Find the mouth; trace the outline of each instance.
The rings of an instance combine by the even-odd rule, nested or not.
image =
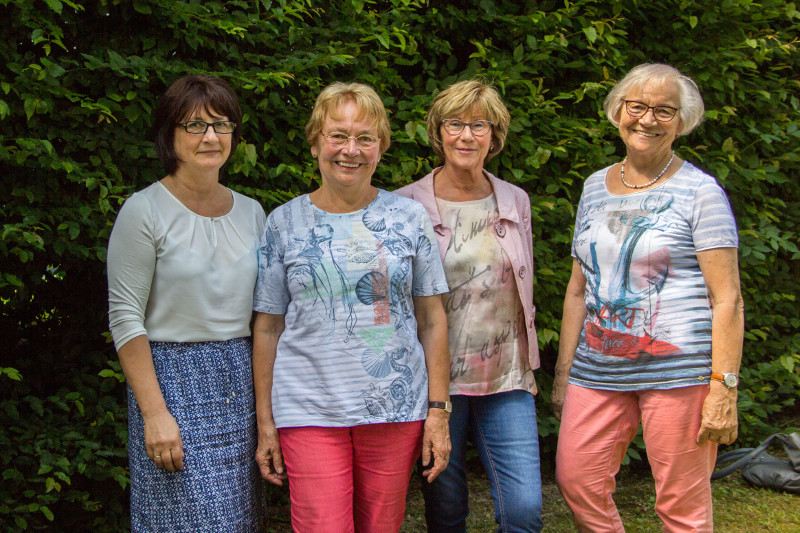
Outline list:
[[[336,164],[341,167],[346,168],[354,169],[360,167],[360,163],[351,162],[345,161],[337,161]]]
[[[654,133],[637,130],[633,130],[637,135],[642,136],[648,138],[654,138],[658,136],[658,134]]]

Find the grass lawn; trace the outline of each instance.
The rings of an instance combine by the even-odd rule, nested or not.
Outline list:
[[[800,533],[800,497],[751,487],[736,473],[727,478],[712,482],[716,531],[724,533]],[[628,533],[648,533],[661,531],[661,523],[653,509],[655,496],[652,477],[646,472],[623,471],[618,477],[618,485],[615,499]],[[470,513],[467,523],[467,533],[490,533],[495,531],[492,501],[489,493],[488,482],[482,472],[480,463],[470,464]],[[543,490],[545,533],[574,532],[570,512],[560,495],[552,477],[547,475],[543,480]],[[409,487],[405,520],[401,529],[401,533],[418,533],[425,532],[422,498],[420,494],[418,477],[414,474]],[[270,508],[266,532],[275,533],[291,533],[288,500],[288,489],[283,491],[273,491],[274,505]]]

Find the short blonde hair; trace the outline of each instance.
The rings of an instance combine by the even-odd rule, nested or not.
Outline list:
[[[473,109],[478,109],[487,119],[493,123],[492,134],[492,146],[486,157],[487,162],[503,149],[510,121],[510,114],[502,102],[498,93],[491,85],[479,80],[467,80],[455,83],[439,93],[435,98],[427,117],[427,132],[429,141],[435,154],[440,161],[444,161],[444,155],[441,132],[441,121],[447,118],[454,118],[468,112]]]
[[[628,94],[649,84],[664,85],[674,83],[678,86],[681,127],[677,134],[678,136],[688,134],[702,122],[704,115],[704,104],[697,85],[693,80],[670,65],[657,63],[648,63],[639,65],[630,70],[622,80],[617,83],[609,93],[604,102],[604,110],[609,120],[615,127],[619,127],[619,117],[623,106],[623,102]]]
[[[380,142],[381,154],[388,149],[391,139],[391,129],[385,108],[382,101],[374,89],[367,85],[359,83],[352,83],[334,82],[325,88],[317,97],[309,120],[305,127],[306,140],[312,145],[316,143],[327,117],[338,118],[337,114],[345,102],[350,100],[355,102],[360,111],[359,118],[366,117],[377,131]]]

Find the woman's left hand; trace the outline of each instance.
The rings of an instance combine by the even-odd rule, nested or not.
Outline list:
[[[449,436],[449,415],[440,409],[429,409],[427,418],[424,425],[423,443],[422,452],[422,461],[423,467],[427,467],[422,473],[429,483],[433,481],[447,466],[451,449],[451,444]]]
[[[711,389],[703,404],[701,426],[697,436],[697,444],[702,445],[708,440],[722,444],[729,444],[735,441],[738,435],[737,400],[738,388],[729,389],[720,382],[712,381],[710,385]]]

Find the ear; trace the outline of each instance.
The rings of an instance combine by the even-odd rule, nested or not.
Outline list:
[[[313,158],[318,158],[318,151],[316,146],[311,146],[311,147],[310,151]]]

